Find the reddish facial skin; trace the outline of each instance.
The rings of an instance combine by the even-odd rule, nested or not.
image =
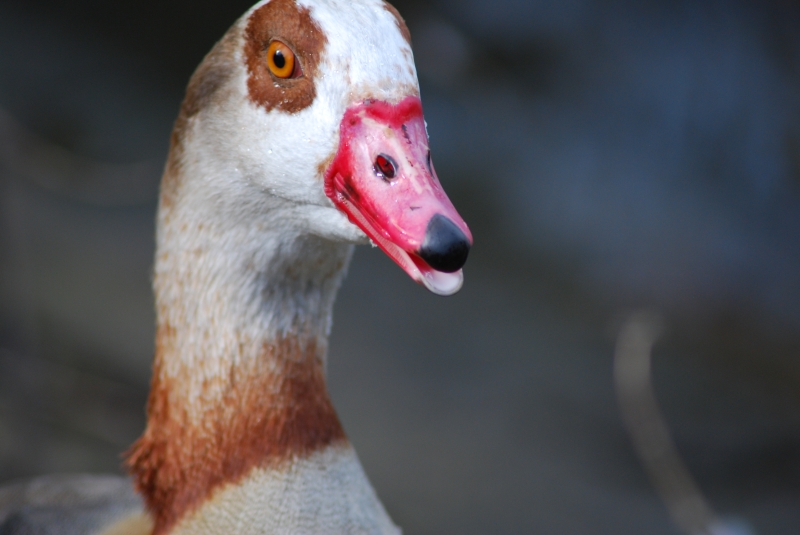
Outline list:
[[[416,254],[424,241],[429,220],[437,213],[449,218],[472,243],[472,236],[466,224],[455,209],[442,188],[430,162],[428,141],[420,99],[410,96],[394,105],[381,101],[368,100],[347,109],[340,126],[340,143],[338,152],[325,173],[325,193],[342,211],[413,278],[421,283],[426,274],[434,275],[438,274]],[[396,173],[392,179],[375,172],[375,161],[381,155],[387,156],[394,162]]]

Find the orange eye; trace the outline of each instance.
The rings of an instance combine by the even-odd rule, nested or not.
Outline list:
[[[298,77],[300,73],[299,65],[296,65],[295,53],[284,43],[276,40],[270,43],[267,52],[267,64],[272,74],[279,78],[285,79],[289,78]]]

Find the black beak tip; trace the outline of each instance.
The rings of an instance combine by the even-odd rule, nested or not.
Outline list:
[[[466,261],[471,245],[467,237],[453,221],[440,214],[435,214],[428,223],[424,241],[418,254],[429,266],[438,271],[449,273],[455,272],[462,268]]]

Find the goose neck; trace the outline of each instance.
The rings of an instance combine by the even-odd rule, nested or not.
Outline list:
[[[128,462],[137,485],[153,515],[157,533],[168,533],[177,522],[227,485],[238,484],[255,469],[281,472],[298,459],[306,459],[329,448],[348,448],[344,432],[330,400],[325,381],[325,358],[333,303],[353,247],[292,231],[280,202],[274,207],[279,217],[266,217],[244,226],[236,223],[236,217],[212,216],[197,220],[197,205],[166,205],[161,201],[154,285],[157,309],[157,339],[146,431],[129,453]]]

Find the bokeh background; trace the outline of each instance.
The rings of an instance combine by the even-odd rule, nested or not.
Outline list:
[[[800,527],[800,4],[786,0],[561,0],[397,0],[412,33],[434,159],[441,181],[476,236],[462,292],[445,300],[418,287],[377,250],[359,248],[337,304],[329,363],[330,388],[344,425],[389,512],[408,534],[679,534],[637,460],[615,402],[611,358],[617,329],[627,313],[641,306],[661,312],[668,328],[652,356],[655,390],[680,453],[713,507],[744,534],[797,534]],[[115,2],[104,0],[1,0],[0,5],[0,481],[53,472],[120,472],[120,454],[142,431],[154,332],[150,276],[158,183],[171,129],[188,76],[213,44],[249,5],[248,1],[174,0]]]

